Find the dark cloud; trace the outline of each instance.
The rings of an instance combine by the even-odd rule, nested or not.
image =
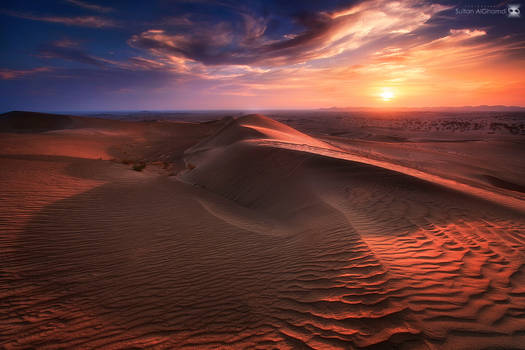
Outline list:
[[[310,58],[314,55],[313,51],[324,43],[328,35],[337,25],[336,21],[332,21],[326,14],[303,13],[294,19],[304,28],[302,32],[297,34],[284,34],[278,39],[273,40],[265,35],[268,23],[266,19],[243,13],[239,17],[240,26],[223,22],[214,24],[199,22],[190,22],[186,20],[184,24],[188,29],[181,32],[173,32],[165,30],[149,30],[132,36],[129,42],[131,46],[160,54],[171,55],[203,63],[207,65],[236,64],[245,65],[263,63],[270,64],[295,63]]]
[[[113,11],[114,10],[110,7],[104,6],[91,3],[85,1],[75,0],[64,0],[69,3],[82,8],[94,11],[105,13]]]
[[[67,40],[65,41],[58,41],[42,46],[38,51],[38,56],[48,59],[61,59],[69,61],[77,62],[94,66],[101,67],[107,67],[107,61],[89,54],[80,48],[72,41]]]
[[[269,65],[298,62],[311,56],[309,51],[315,48],[335,24],[325,13],[350,6],[357,1],[334,1],[328,4],[317,1],[267,1],[256,3],[225,0],[213,2],[203,1],[197,9],[193,3],[183,2],[187,6],[173,4],[178,16],[166,17],[159,21],[157,26],[152,25],[153,29],[132,36],[128,43],[133,47],[165,55],[181,57],[208,65],[237,64],[257,64],[263,62]]]
[[[190,60],[208,65],[247,65],[274,66],[300,63],[315,59],[333,56],[350,49],[356,49],[368,41],[387,38],[410,32],[423,25],[426,20],[443,8],[442,6],[414,4],[411,2],[391,4],[387,1],[373,2],[368,1],[360,3],[339,2],[337,7],[323,9],[319,7],[320,2],[314,2],[318,8],[314,11],[313,3],[306,3],[292,11],[287,7],[279,8],[279,18],[267,11],[251,9],[227,7],[229,21],[207,17],[199,20],[191,20],[187,17],[180,17],[174,22],[181,24],[176,28],[163,27],[147,30],[132,36],[128,42],[132,47],[142,49],[158,56],[171,56]],[[281,23],[279,32],[272,29],[276,22]]]
[[[46,15],[34,15],[36,14],[8,10],[0,12],[9,16],[21,18],[36,21],[64,24],[64,25],[73,26],[85,27],[100,28],[117,27],[118,26],[117,22],[111,19],[95,16],[68,16]]]

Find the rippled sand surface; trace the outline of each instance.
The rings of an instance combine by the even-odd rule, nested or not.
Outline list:
[[[0,344],[7,349],[42,348],[180,348],[447,349],[522,348],[525,343],[525,221],[519,196],[510,203],[470,192],[422,176],[350,157],[344,150],[262,116],[254,115],[215,123],[130,126],[126,134],[108,134],[109,125],[96,125],[100,133],[86,132],[86,127],[26,134],[4,133],[1,143],[0,202],[0,315]],[[131,171],[129,160],[148,163],[144,171]]]

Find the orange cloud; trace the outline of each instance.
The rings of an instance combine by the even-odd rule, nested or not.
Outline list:
[[[482,40],[486,34],[484,30],[463,29],[461,30],[450,30],[449,34],[441,38],[405,49],[401,48],[386,48],[373,54],[369,62],[356,70],[368,76],[370,89],[376,89],[386,85],[396,88],[403,98],[398,99],[399,104],[407,104],[418,101],[427,105],[458,105],[498,103],[523,104],[524,89],[518,86],[525,86],[525,70],[520,63],[507,57],[511,45],[500,42],[495,43],[489,40]]]
[[[36,68],[27,70],[18,70],[4,69],[0,69],[0,78],[6,80],[14,79],[19,78],[26,76],[31,75],[38,73],[51,71],[51,68],[47,67],[40,67]]]

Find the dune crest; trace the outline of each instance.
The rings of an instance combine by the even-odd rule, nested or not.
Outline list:
[[[211,124],[141,123],[121,124],[128,134],[119,138],[109,131],[118,130],[119,122],[82,119],[73,133],[50,131],[33,135],[5,133],[2,161],[6,170],[0,173],[0,230],[8,233],[1,238],[2,280],[7,282],[0,290],[0,307],[8,313],[0,321],[5,338],[0,340],[5,348],[103,347],[203,348],[424,349],[520,348],[525,340],[525,219],[516,211],[375,163],[344,156],[341,150],[261,115],[252,115]],[[109,156],[132,156],[148,163],[140,173],[119,160],[99,160],[92,156],[94,144],[78,140],[85,129],[96,130],[97,146]],[[164,159],[187,165],[177,176],[155,164]],[[69,147],[50,147],[59,140]]]
[[[525,213],[525,200],[500,194],[492,191],[443,177],[434,175],[420,170],[384,161],[372,159],[346,152],[340,148],[300,132],[290,127],[262,115],[254,114],[230,120],[217,134],[211,136],[185,151],[185,160],[191,169],[199,164],[204,164],[207,160],[214,161],[223,154],[228,146],[238,148],[237,142],[247,145],[249,143],[268,147],[309,153],[315,156],[321,156],[366,164],[397,172],[448,187],[448,188],[502,204]],[[187,181],[192,176],[181,176]]]

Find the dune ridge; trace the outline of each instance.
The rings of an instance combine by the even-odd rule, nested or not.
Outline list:
[[[0,308],[7,311],[0,320],[4,336],[0,341],[6,348],[102,347],[201,348],[425,349],[522,348],[525,336],[525,221],[518,211],[421,178],[361,159],[345,157],[340,149],[258,114],[223,121],[205,132],[195,132],[192,141],[176,144],[151,141],[147,157],[159,158],[168,148],[187,167],[172,177],[150,165],[142,172],[133,172],[120,163],[75,157],[33,156],[14,153],[2,158],[12,172],[1,177],[3,210],[17,203],[19,210],[0,215],[0,228],[10,230],[2,242],[2,280],[10,286],[0,288]],[[36,181],[23,175],[22,168],[33,174],[46,170],[51,176]],[[168,134],[178,138],[181,130],[174,127]],[[21,199],[33,192],[34,200]]]
[[[288,149],[318,155],[376,166],[431,182],[484,199],[494,201],[525,213],[525,202],[521,197],[517,198],[500,194],[496,192],[425,172],[405,166],[375,159],[368,158],[347,152],[337,146],[321,141],[262,115],[249,115],[244,117],[231,121],[218,133],[188,149],[185,153],[193,157],[187,157],[187,163],[199,162],[198,154],[206,150],[212,150],[209,158],[213,158],[226,147],[241,141],[245,144],[251,142],[259,146],[264,146],[282,149]],[[264,132],[253,132],[253,130],[264,130]]]

